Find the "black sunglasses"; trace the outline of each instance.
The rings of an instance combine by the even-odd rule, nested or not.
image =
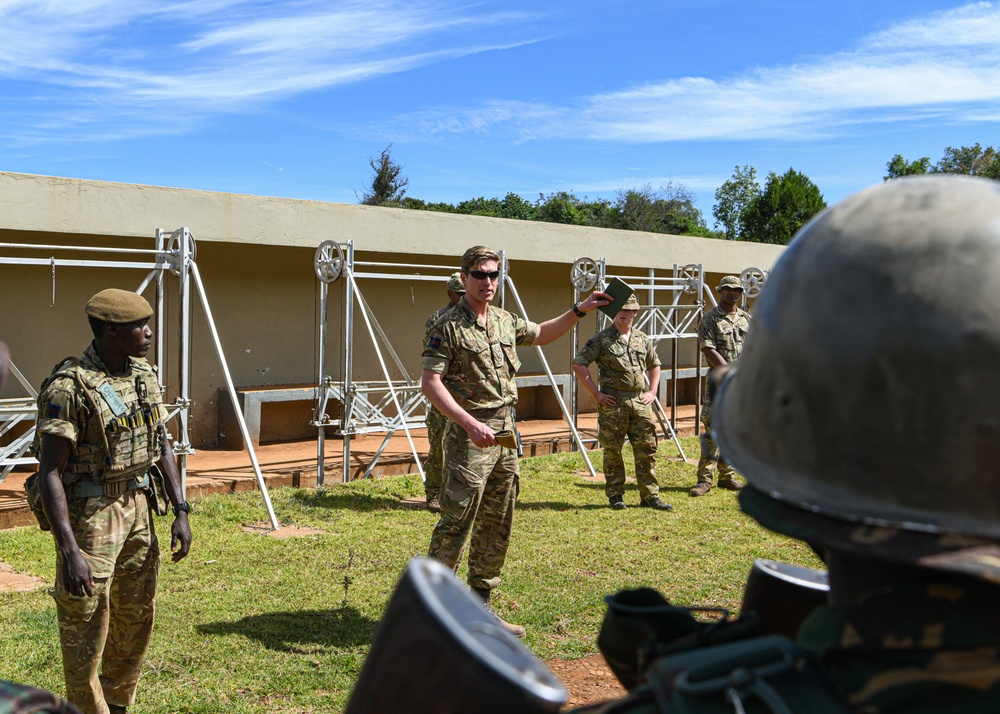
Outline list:
[[[478,270],[471,270],[467,273],[477,280],[483,280],[487,278],[493,280],[497,280],[501,274],[499,270],[489,272]]]

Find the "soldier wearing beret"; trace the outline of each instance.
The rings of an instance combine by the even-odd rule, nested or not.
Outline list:
[[[582,316],[611,300],[604,292],[596,292],[557,317],[538,325],[490,304],[498,290],[500,254],[484,246],[474,246],[463,254],[461,279],[466,290],[464,297],[433,326],[425,340],[422,362],[422,392],[449,420],[443,440],[445,475],[440,495],[441,515],[430,540],[429,555],[456,570],[463,550],[469,544],[468,585],[488,604],[492,590],[498,586],[508,547],[519,486],[517,450],[499,444],[496,433],[513,430],[517,391],[515,377],[520,364],[516,349],[518,345],[546,345],[565,334]],[[524,637],[525,631],[521,625],[503,623],[513,634]]]
[[[426,420],[429,448],[428,455],[424,465],[426,503],[429,511],[437,513],[441,510],[438,497],[443,479],[442,440],[447,419],[433,404],[428,408]],[[465,293],[465,287],[461,279],[461,271],[455,271],[449,278],[447,285],[448,304],[431,314],[425,324],[425,339],[436,322],[449,310],[459,302]]]
[[[582,385],[598,403],[599,442],[603,448],[605,491],[612,509],[624,509],[625,469],[621,451],[627,436],[633,448],[636,477],[640,493],[640,506],[661,510],[672,509],[658,497],[659,487],[655,473],[657,443],[655,422],[652,405],[656,397],[655,389],[659,383],[660,362],[651,339],[632,325],[640,306],[634,294],[629,297],[615,317],[612,325],[594,335],[571,361],[573,370]],[[588,366],[597,361],[600,386],[594,383]]]
[[[155,371],[145,359],[153,335],[147,323],[153,312],[148,302],[134,292],[109,288],[98,293],[84,306],[95,338],[80,358],[70,358],[57,365],[40,389],[38,423],[34,448],[40,462],[36,489],[56,546],[56,577],[54,589],[68,699],[87,714],[118,714],[132,704],[152,630],[160,553],[148,502],[154,481],[172,504],[175,518],[171,527],[171,548],[175,562],[189,554],[191,534],[179,475],[164,425],[166,416]]]
[[[723,277],[717,288],[720,303],[704,315],[699,325],[699,346],[710,367],[710,372],[735,361],[741,354],[750,324],[751,315],[739,306],[744,290],[739,277],[731,275]],[[711,434],[711,421],[712,405],[710,395],[706,389],[702,402],[701,421],[704,427],[701,437],[701,454],[697,470],[697,483],[690,491],[690,496],[703,496],[712,489],[714,472],[718,472],[718,484],[720,488],[737,491],[744,485],[735,479],[737,473],[721,454]]]

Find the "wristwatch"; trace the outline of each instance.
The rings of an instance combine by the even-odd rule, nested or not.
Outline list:
[[[586,316],[586,313],[580,309],[578,303],[574,303],[572,306],[573,311],[577,317],[582,318]]]
[[[180,512],[190,513],[190,504],[186,501],[182,501],[173,507],[173,512],[176,518]]]

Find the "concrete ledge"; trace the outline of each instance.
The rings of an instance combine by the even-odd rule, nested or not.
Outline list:
[[[318,388],[314,385],[278,385],[261,387],[241,388],[236,389],[237,401],[244,418],[250,438],[254,446],[260,446],[262,423],[262,405],[267,403],[315,401]],[[227,389],[221,388],[218,394],[218,443],[221,448],[236,449],[244,448],[237,418],[232,411],[232,402]],[[516,376],[517,389],[536,387],[548,387],[552,385],[546,374],[528,374]],[[554,374],[554,380],[561,389],[563,398],[568,406],[572,401],[573,376],[569,374]]]

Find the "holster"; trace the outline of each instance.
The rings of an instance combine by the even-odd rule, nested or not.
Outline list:
[[[149,487],[146,493],[150,510],[158,516],[164,516],[168,514],[169,510],[169,503],[166,492],[164,477],[158,466],[154,463],[150,468],[149,473]]]

